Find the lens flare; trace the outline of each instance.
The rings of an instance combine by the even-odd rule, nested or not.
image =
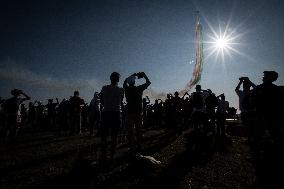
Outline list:
[[[238,42],[240,39],[244,34],[245,33],[239,32],[241,28],[237,27],[233,28],[229,27],[230,23],[230,19],[224,28],[222,28],[219,24],[219,28],[215,28],[206,20],[207,23],[211,31],[208,35],[207,33],[208,39],[209,40],[205,40],[204,43],[206,47],[205,46],[206,55],[205,59],[209,58],[210,56],[215,55],[216,60],[220,59],[221,57],[223,62],[225,61],[225,57],[227,56],[231,57],[233,55],[232,54],[236,53],[244,56],[244,54],[237,50],[237,45],[241,44]]]
[[[214,36],[212,36],[208,35],[211,40],[204,43],[208,43],[209,45],[209,47],[205,50],[208,51],[209,51],[207,58],[212,55],[215,54],[217,60],[220,56],[224,62],[225,56],[226,55],[227,55],[231,56],[232,52],[238,52],[235,48],[235,47],[238,43],[235,41],[238,36],[239,35],[234,35],[233,33],[227,34],[227,32],[222,32],[220,31],[218,35],[214,30]]]

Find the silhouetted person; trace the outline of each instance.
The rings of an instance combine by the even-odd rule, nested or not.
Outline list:
[[[9,98],[10,99],[5,100],[3,107],[4,117],[5,115],[4,132],[4,137],[8,137],[8,139],[10,139],[15,136],[16,136],[17,123],[17,119],[19,107],[20,104],[27,100],[30,100],[30,97],[23,92],[22,90],[14,89],[11,92],[11,93],[13,97]]]
[[[110,134],[111,138],[111,140],[110,157],[112,161],[116,150],[117,140],[118,131],[119,131],[121,123],[121,110],[122,102],[124,95],[124,89],[118,86],[118,83],[120,78],[120,74],[116,72],[113,72],[110,76],[111,84],[109,85],[103,86],[101,92],[101,102],[103,106],[102,115],[101,139],[102,141],[102,160],[105,161],[107,157],[107,138]]]
[[[81,119],[81,108],[84,104],[84,100],[83,99],[79,97],[79,91],[74,91],[74,96],[73,96],[69,99],[70,117],[71,134],[76,134],[80,133],[82,128],[80,127],[82,126]]]
[[[283,105],[283,91],[277,85],[273,84],[278,78],[278,73],[274,71],[263,71],[263,83],[255,87],[252,93],[253,102],[255,103],[256,113],[256,135],[254,143],[251,147],[252,151],[252,156],[256,163],[258,170],[262,171],[263,179],[268,184],[269,188],[284,188],[280,186],[283,185],[283,159],[284,155],[283,142],[283,133],[279,131],[282,126],[283,128],[283,107],[280,106]]]
[[[27,107],[26,109],[25,104],[21,104],[20,107],[20,128],[21,130],[25,128],[27,121]]]
[[[167,98],[166,98],[164,103],[165,117],[165,124],[167,128],[173,128],[175,124],[175,119],[174,112],[175,110],[172,98],[173,98],[171,94],[169,94],[171,93],[167,94]],[[162,113],[162,110],[161,111]]]
[[[89,112],[89,107],[87,103],[84,103],[81,107],[81,128],[82,132],[89,130],[88,120]]]
[[[44,113],[44,107],[41,101],[39,101],[37,102],[36,111],[36,125],[39,126],[40,131],[41,130],[43,129],[43,125],[45,124]]]
[[[167,97],[164,104],[163,110],[161,112],[165,111],[165,119],[166,127],[169,128],[176,129],[176,125],[177,126],[182,122],[181,120],[183,104],[183,99],[179,97],[179,93],[176,91],[173,97],[171,94],[167,94]]]
[[[183,97],[184,100],[183,105],[183,114],[184,124],[186,127],[190,126],[190,119],[193,109],[192,105],[190,101],[190,94],[189,96],[188,92],[186,92]]]
[[[218,99],[214,93],[209,89],[207,89],[208,93],[208,97],[205,99],[206,111],[208,117],[209,123],[210,128],[209,129],[214,132],[215,130],[215,126],[216,114],[215,110],[218,105]]]
[[[142,100],[143,114],[142,112],[143,116],[143,125],[144,127],[148,127],[149,126],[148,117],[148,111],[149,107],[148,109],[150,102],[150,100],[148,96],[145,97],[147,98],[143,98]]]
[[[68,131],[69,128],[70,130],[69,113],[69,108],[70,102],[66,99],[64,98],[58,106],[58,119],[60,127],[61,132]]]
[[[240,79],[239,77],[239,82],[235,90],[235,91],[239,98],[239,109],[241,112],[241,116],[242,122],[248,129],[248,138],[249,142],[251,142],[253,135],[254,125],[253,125],[255,114],[255,107],[253,103],[252,95],[252,91],[251,88],[255,88],[255,84],[254,84],[250,81],[248,77],[241,77]],[[243,90],[240,90],[240,86],[243,85]]]
[[[182,100],[179,96],[179,93],[176,91],[174,94],[174,95],[171,99],[173,107],[173,110],[172,115],[174,119],[174,121],[172,127],[176,129],[176,128],[181,122],[181,118],[182,104]]]
[[[232,119],[236,119],[237,109],[234,107],[229,107],[228,112],[228,118]]]
[[[152,119],[153,127],[160,128],[162,126],[163,116],[163,102],[159,99],[156,99],[152,107],[153,113]],[[159,101],[160,100],[160,103]]]
[[[54,129],[55,125],[56,115],[56,108],[59,103],[57,97],[56,99],[56,103],[53,102],[53,99],[48,99],[48,104],[46,105],[47,111],[47,116],[49,129]]]
[[[4,120],[5,116],[3,108],[5,100],[0,97],[0,144],[4,138],[5,134],[3,133],[5,133],[4,129],[4,125],[5,121]]]
[[[191,96],[191,102],[193,107],[193,111],[192,115],[193,125],[195,129],[200,129],[200,126],[203,125],[203,128],[204,130],[207,125],[207,117],[206,112],[205,99],[207,98],[208,94],[208,92],[201,89],[201,85],[196,85],[196,92],[193,92]]]
[[[276,139],[279,137],[280,132],[280,128],[279,121],[283,115],[280,114],[279,107],[283,98],[281,89],[276,85],[272,83],[277,80],[278,76],[278,73],[274,71],[264,71],[263,74],[264,74],[263,79],[263,83],[255,87],[252,92],[252,97],[255,104],[256,113],[257,117],[257,127],[259,127],[257,130],[257,136],[262,136],[265,134],[265,130],[269,131],[270,136]]]
[[[89,119],[90,135],[93,135],[94,133],[94,129],[99,129],[99,126],[101,118],[101,104],[98,92],[95,92],[93,97],[89,105]]]
[[[125,91],[125,95],[127,103],[127,124],[129,134],[130,148],[131,151],[140,149],[142,140],[141,139],[142,137],[141,130],[143,126],[143,121],[142,112],[143,114],[142,100],[143,92],[151,83],[147,76],[144,72],[138,72],[140,73],[135,73],[133,74],[124,81],[123,87]],[[137,76],[138,79],[143,78],[147,81],[143,84],[138,86],[135,86],[135,81]]]
[[[34,104],[35,103],[29,102],[28,107],[28,117],[27,119],[28,125],[33,131],[35,130],[36,120],[36,110]]]
[[[3,104],[5,100],[1,97],[0,98],[0,103],[1,107],[2,105]],[[0,106],[0,110],[2,110],[2,106],[1,108]]]
[[[229,102],[225,100],[225,96],[226,95],[222,94],[217,97],[221,99],[218,99],[218,103],[217,110],[216,115],[217,113],[217,134],[221,136],[225,136],[225,128],[226,118],[227,112],[229,108]]]

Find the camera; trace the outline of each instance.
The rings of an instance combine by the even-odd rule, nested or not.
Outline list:
[[[247,77],[240,77],[239,80],[244,81],[246,81],[250,79]]]
[[[143,72],[139,72],[134,75],[136,75],[138,79],[143,78]]]

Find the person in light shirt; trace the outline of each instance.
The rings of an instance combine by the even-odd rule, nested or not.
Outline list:
[[[111,136],[110,159],[112,161],[114,157],[116,149],[118,132],[120,128],[121,124],[121,109],[123,102],[124,93],[124,89],[123,88],[118,86],[119,81],[120,77],[120,73],[114,72],[110,75],[111,84],[103,86],[101,90],[101,94],[100,97],[103,108],[102,111],[102,124],[101,131],[102,153],[102,161],[108,160],[107,159],[107,136]]]

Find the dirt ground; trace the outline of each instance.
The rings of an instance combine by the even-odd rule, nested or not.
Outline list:
[[[137,156],[129,156],[127,146],[121,136],[121,143],[118,147],[117,154],[113,163],[109,163],[107,167],[102,168],[98,160],[99,152],[99,138],[81,135],[69,137],[63,136],[56,136],[51,133],[36,135],[19,137],[16,143],[3,146],[0,147],[0,176],[1,188],[46,188],[67,186],[71,188],[158,188],[177,188],[184,189],[211,188],[215,189],[230,188],[263,188],[256,172],[255,166],[253,165],[249,147],[245,137],[237,136],[216,137],[211,133],[205,135],[194,131],[190,128],[178,133],[174,131],[165,129],[149,130],[145,131],[141,154],[155,159],[161,163],[155,165],[148,161],[137,159]]]
[[[236,189],[243,188],[259,188],[257,181],[255,169],[253,165],[250,161],[250,154],[249,149],[245,141],[247,140],[243,137],[231,137],[232,141],[231,146],[227,146],[225,151],[215,152],[208,162],[203,165],[198,165],[193,167],[191,171],[186,175],[181,183],[182,188],[193,189],[201,188],[204,189],[210,188],[215,189],[232,188]]]

